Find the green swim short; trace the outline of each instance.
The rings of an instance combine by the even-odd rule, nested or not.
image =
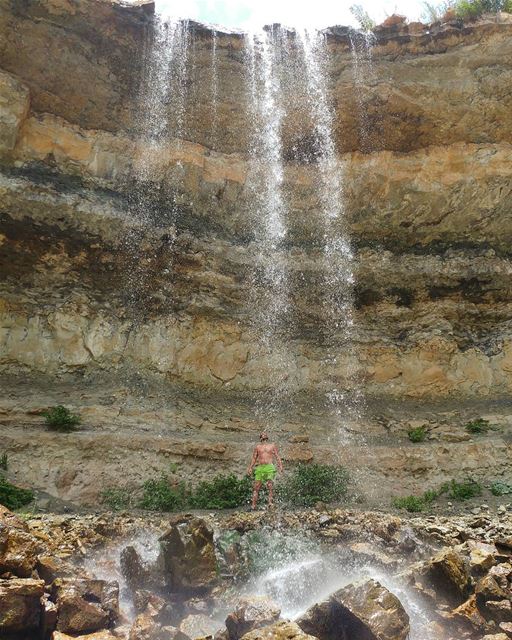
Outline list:
[[[276,470],[274,464],[262,464],[255,467],[255,481],[260,482],[265,482],[274,480],[276,474]]]

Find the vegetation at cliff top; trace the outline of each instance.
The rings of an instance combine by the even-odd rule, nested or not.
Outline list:
[[[177,511],[189,508],[206,509],[222,509],[243,507],[249,504],[252,492],[252,479],[247,476],[238,479],[234,474],[219,474],[209,481],[203,481],[194,487],[189,486],[165,475],[145,481],[138,491],[116,487],[105,490],[102,495],[102,502],[114,510],[122,510],[135,506],[145,509],[159,511]],[[318,464],[299,464],[281,483],[277,483],[275,490],[276,501],[292,507],[304,507],[313,506],[318,502],[330,503],[340,501],[346,496],[348,484],[348,474],[343,467]],[[260,500],[265,501],[265,491],[261,491]]]
[[[18,487],[11,483],[0,473],[0,504],[12,510],[18,509],[32,502],[34,498],[34,492],[31,490]]]
[[[425,9],[423,18],[431,22],[435,22],[452,17],[467,20],[475,19],[486,13],[512,12],[512,0],[446,0],[438,4],[434,4],[429,2],[424,2]]]
[[[80,416],[72,413],[71,411],[62,405],[58,405],[49,409],[42,413],[45,419],[45,423],[50,429],[62,432],[68,432],[73,431],[78,424],[80,424],[81,420]]]

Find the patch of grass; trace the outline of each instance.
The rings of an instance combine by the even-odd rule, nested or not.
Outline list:
[[[459,501],[464,501],[482,495],[482,487],[476,480],[469,478],[460,483],[452,479],[449,483],[445,483],[442,488],[442,491],[447,493],[450,498]]]
[[[252,480],[246,475],[240,480],[233,474],[224,475],[219,474],[210,481],[204,481],[195,487],[190,498],[190,506],[202,509],[217,509],[234,508],[248,504],[250,500],[252,489]]]
[[[433,22],[440,20],[448,13],[452,13],[455,17],[464,20],[474,20],[487,13],[512,12],[512,0],[446,0],[438,5],[424,2],[424,17]]]
[[[414,443],[419,443],[425,441],[428,434],[428,426],[424,425],[412,429],[408,431],[408,436],[410,441]]]
[[[8,456],[5,452],[0,455],[0,470],[7,471],[8,469]]]
[[[50,429],[62,432],[72,432],[78,424],[80,424],[81,420],[80,416],[72,413],[67,408],[62,405],[58,405],[50,408],[42,414],[45,418],[45,423]]]
[[[486,420],[482,418],[479,418],[469,422],[465,426],[466,431],[472,434],[481,434],[485,433],[491,429],[490,423]]]
[[[186,483],[172,484],[166,476],[162,476],[158,479],[151,479],[145,482],[142,487],[143,494],[139,504],[141,508],[150,510],[167,512],[180,510],[186,508],[189,504],[190,497],[185,484]]]
[[[293,506],[304,507],[312,507],[318,502],[330,503],[340,501],[346,496],[349,480],[348,473],[343,467],[320,464],[299,464],[279,488],[279,497],[285,502]]]
[[[118,487],[112,487],[104,490],[101,494],[101,502],[106,505],[111,509],[115,511],[127,510],[132,504],[132,497],[133,493],[130,489]]]
[[[392,504],[394,507],[407,510],[409,512],[421,512],[425,510],[426,506],[425,502],[422,496],[417,496],[411,495],[409,496],[401,497],[393,499]]]
[[[7,481],[7,480],[4,476],[0,475],[0,503],[11,510],[16,510],[28,504],[34,500],[34,492],[29,489],[25,489],[18,487]]]
[[[512,485],[498,481],[491,483],[490,489],[491,493],[495,496],[501,496],[505,495],[512,494]]]

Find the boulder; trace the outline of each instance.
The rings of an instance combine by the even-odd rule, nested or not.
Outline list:
[[[71,634],[81,634],[111,627],[119,615],[119,588],[117,582],[107,582],[103,580],[87,580],[57,579],[53,585],[52,594],[59,611],[57,626],[57,630]]]
[[[47,639],[56,629],[58,614],[58,610],[56,604],[51,601],[47,593],[45,593],[41,600],[41,615],[40,634],[43,639]]]
[[[120,555],[120,563],[122,573],[130,589],[134,591],[145,586],[148,580],[148,572],[136,549],[130,545],[123,549]]]
[[[507,592],[501,587],[493,576],[488,574],[483,577],[476,583],[475,592],[477,605],[481,611],[485,611],[485,608],[487,601],[495,601],[507,598]]]
[[[44,591],[44,582],[39,580],[14,578],[9,580],[0,580],[0,638],[7,634],[25,633],[39,628],[41,620],[41,601]]]
[[[76,567],[57,557],[44,554],[37,557],[35,568],[39,577],[44,580],[47,585],[51,585],[57,578],[71,577],[76,575]]]
[[[129,632],[128,640],[174,640],[176,637],[178,632],[176,628],[169,626],[162,626],[155,618],[152,611],[147,611],[137,616]]]
[[[238,602],[235,608],[227,617],[225,622],[230,640],[238,640],[245,634],[257,628],[271,625],[278,620],[281,612],[280,608],[272,601],[265,597],[253,597],[249,598],[241,598]]]
[[[480,573],[488,571],[492,566],[496,565],[496,560],[495,556],[498,552],[494,544],[488,544],[476,541],[468,541],[468,545],[470,553],[470,567],[473,573]]]
[[[214,545],[212,528],[202,518],[192,518],[185,521],[177,522],[160,538],[161,550],[161,560],[169,579],[170,584],[173,590],[195,590],[203,591],[213,586],[217,578],[217,562]]]
[[[374,579],[356,584],[351,584],[333,593],[327,601],[313,606],[301,617],[296,621],[306,633],[316,636],[322,640],[341,640],[346,637],[352,640],[405,640],[409,632],[409,618],[398,598]]]
[[[316,640],[314,637],[309,635],[303,631],[297,623],[289,621],[280,621],[272,625],[265,627],[256,629],[242,636],[242,640]]]
[[[512,605],[510,599],[503,599],[505,600],[493,601],[486,601],[486,608],[489,613],[491,619],[498,623],[505,622],[512,622]]]
[[[32,572],[37,562],[37,556],[41,550],[41,546],[37,539],[24,529],[17,526],[6,525],[0,522],[0,575],[4,573],[11,573],[20,578],[28,578],[32,576]]]
[[[427,566],[427,577],[432,584],[435,590],[443,595],[450,601],[457,605],[462,604],[469,594],[471,583],[469,567],[462,555],[452,548],[445,548],[440,551],[434,556],[430,560]]]
[[[183,619],[179,625],[176,640],[193,640],[210,636],[214,636],[217,630],[219,625],[209,617],[203,614],[198,614],[194,615],[190,615]]]

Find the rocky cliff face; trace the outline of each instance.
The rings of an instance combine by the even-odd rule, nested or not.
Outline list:
[[[349,431],[362,439],[369,477],[392,486],[398,474],[412,487],[442,465],[441,474],[502,472],[507,464],[508,395],[512,386],[511,263],[512,22],[507,15],[470,24],[402,25],[379,29],[370,57],[357,58],[346,29],[327,30],[329,98],[334,108],[338,168],[343,177],[345,215],[340,222],[347,225],[355,250],[355,349],[347,351],[326,320],[322,304],[324,256],[320,248],[318,169],[307,91],[298,66],[282,65],[284,189],[288,203],[286,242],[276,259],[287,269],[293,312],[278,347],[260,344],[254,309],[265,294],[254,275],[260,270],[252,178],[262,167],[250,152],[251,120],[247,42],[242,34],[213,32],[197,24],[188,25],[181,124],[148,151],[139,83],[147,75],[154,20],[151,2],[128,7],[116,2],[55,0],[19,3],[0,0],[0,215],[1,219],[0,360],[6,389],[1,416],[17,468],[38,479],[49,462],[43,444],[53,461],[42,485],[65,497],[93,498],[101,484],[114,481],[123,462],[134,461],[132,478],[144,477],[146,462],[161,470],[174,459],[199,476],[213,467],[239,468],[259,424],[252,405],[273,386],[286,349],[286,396],[275,419],[275,433],[283,440],[308,431],[310,445],[290,445],[284,456],[292,460],[342,456],[350,465],[354,449],[322,450],[335,422],[322,403],[328,385],[363,388],[367,407],[364,418],[351,420]],[[91,431],[76,436],[92,459],[79,470],[80,446],[60,455],[61,442],[39,431],[37,409],[66,400],[82,410]],[[463,440],[459,445],[432,444],[403,456],[398,438],[414,420],[431,424],[433,438]],[[502,424],[501,434],[483,445],[465,441],[464,421],[486,413]],[[283,33],[282,46],[292,55],[298,46],[295,34]],[[170,121],[177,116],[173,100],[159,111]],[[141,183],[141,164],[150,179]]]

